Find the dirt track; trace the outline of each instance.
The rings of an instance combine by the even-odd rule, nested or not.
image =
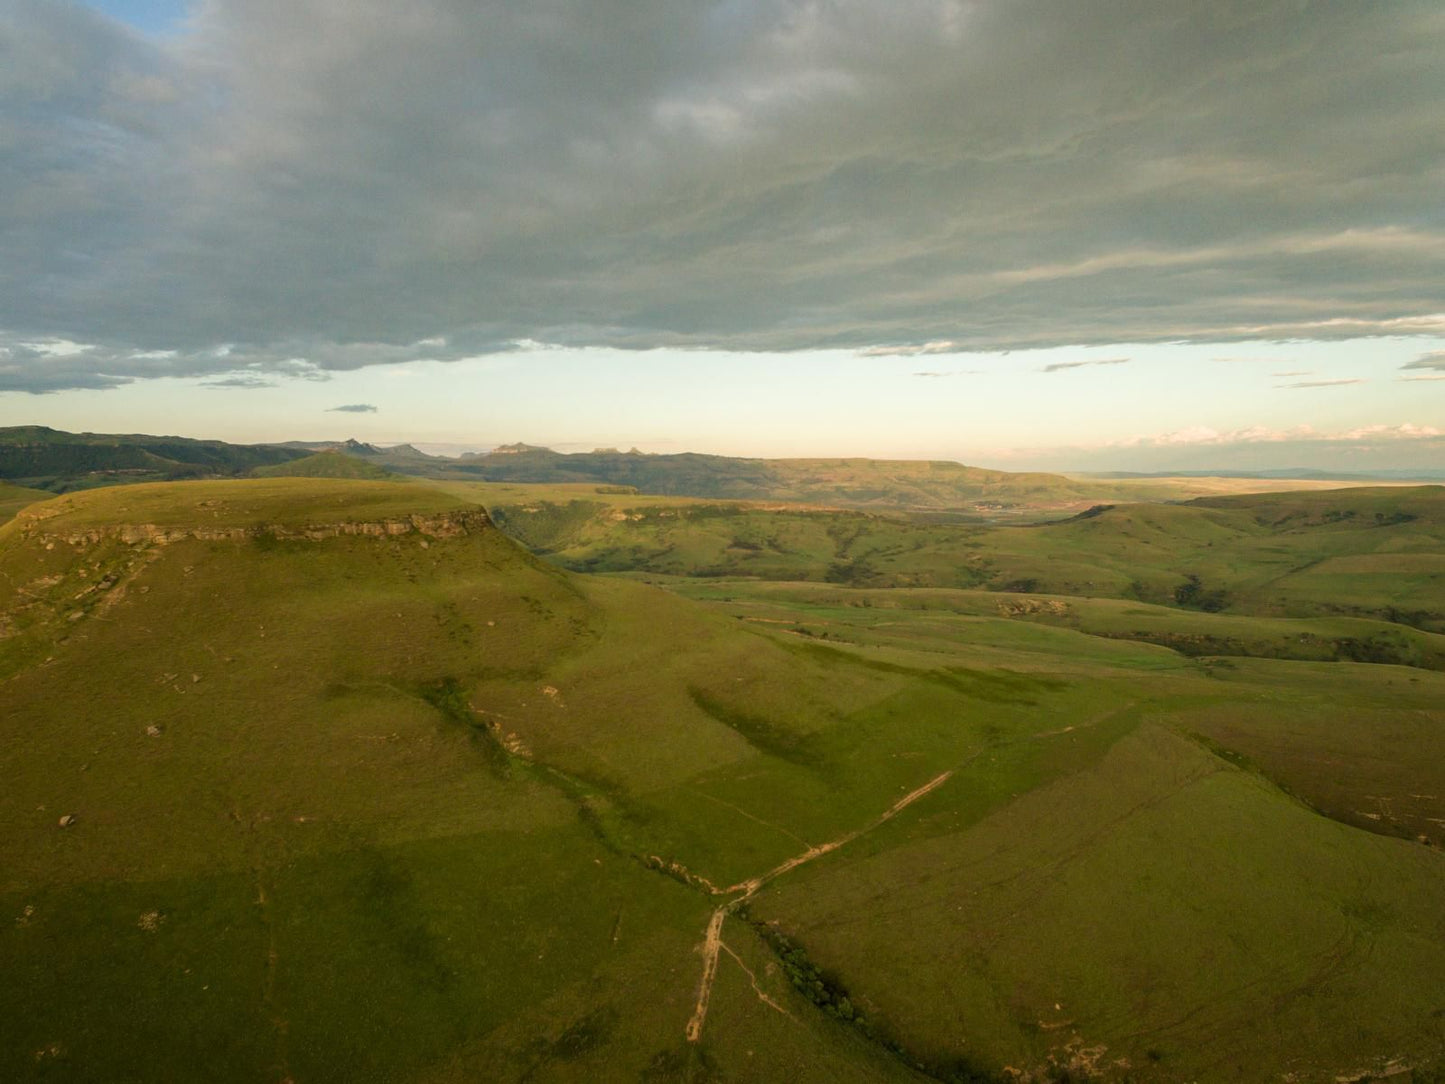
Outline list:
[[[807,863],[834,851],[884,824],[908,806],[940,786],[952,776],[953,770],[944,772],[901,798],[883,813],[862,827],[828,842],[811,847],[759,876],[731,886],[725,892],[736,896],[713,912],[700,948],[703,958],[703,968],[694,1012],[687,1026],[686,1037],[689,1042],[697,1042],[701,1036],[718,967],[720,953],[725,946],[721,938],[721,931],[727,914],[752,896],[767,883]]]

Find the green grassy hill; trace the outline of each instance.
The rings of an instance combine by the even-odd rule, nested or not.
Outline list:
[[[1445,486],[1419,486],[1206,498],[1178,506],[1136,505],[1104,509],[1099,514],[1028,530],[1000,530],[987,536],[983,549],[995,579],[1031,585],[1026,589],[1068,594],[1111,595],[1199,608],[1268,615],[1351,614],[1400,621],[1436,632],[1445,629]]]
[[[303,458],[269,466],[255,468],[251,473],[257,477],[296,477],[370,479],[377,480],[396,479],[396,475],[384,468],[360,458],[335,451],[321,451]]]
[[[579,577],[536,558],[503,534],[466,493],[379,481],[279,478],[105,488],[28,506],[0,530],[0,746],[8,751],[0,807],[0,1079],[13,1080],[569,1081],[897,1081],[1077,1078],[1322,1081],[1409,1066],[1424,1080],[1444,1055],[1445,861],[1409,831],[1445,814],[1422,796],[1443,794],[1445,674],[1387,665],[1187,657],[1155,643],[1092,634],[1122,616],[1102,608],[1070,625],[1027,614],[968,612],[983,592],[910,593],[692,578],[683,583],[707,603],[621,577]]]
[[[530,558],[467,503],[408,485],[290,480],[130,487],[68,496],[32,508],[0,533],[5,747],[15,750],[0,807],[4,904],[18,920],[3,930],[6,1038],[0,1064],[6,1080],[43,1072],[115,1079],[178,1078],[205,1062],[224,1078],[417,1079],[445,1072],[529,1080],[560,1072],[694,1073],[697,1064],[744,1064],[746,1046],[779,1066],[797,1058],[843,1080],[907,1077],[888,1053],[815,1020],[780,1037],[746,1019],[697,1048],[684,1039],[698,980],[694,948],[708,922],[711,896],[670,866],[680,861],[721,885],[788,857],[801,830],[829,833],[923,775],[918,764],[838,765],[821,788],[821,752],[769,754],[893,695],[911,679],[861,668],[850,677],[658,591],[631,584],[577,582]],[[753,707],[787,720],[771,728],[729,708],[743,686]],[[766,813],[793,822],[787,830],[749,819]]]

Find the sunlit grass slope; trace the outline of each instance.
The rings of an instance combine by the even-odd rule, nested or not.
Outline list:
[[[1181,735],[1152,724],[1139,727],[1094,768],[1036,790],[975,825],[949,825],[949,787],[931,800],[936,835],[901,842],[859,861],[811,867],[755,902],[753,918],[776,923],[826,972],[839,977],[858,1009],[897,1023],[896,1037],[937,1064],[1051,1064],[1071,1079],[1304,1080],[1382,1073],[1412,1063],[1408,1051],[1439,1051],[1445,920],[1439,854],[1416,845],[1367,835],[1316,816],[1257,776],[1223,762]]]
[[[257,477],[297,477],[371,479],[375,480],[398,479],[391,472],[375,464],[355,456],[351,456],[335,451],[324,451],[299,459],[274,465],[255,468],[251,473]]]

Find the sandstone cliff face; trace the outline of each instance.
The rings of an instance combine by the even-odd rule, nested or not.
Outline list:
[[[116,540],[129,544],[149,544],[164,545],[187,540],[242,542],[264,537],[280,540],[301,540],[316,541],[343,536],[395,537],[415,534],[435,538],[452,538],[492,529],[492,523],[486,512],[479,508],[459,512],[391,518],[375,521],[348,521],[293,526],[261,523],[249,526],[215,527],[195,525],[114,524],[69,531],[47,531],[42,517],[21,514],[16,517],[16,526],[21,537],[29,541],[61,542],[71,545],[93,544],[108,540]]]

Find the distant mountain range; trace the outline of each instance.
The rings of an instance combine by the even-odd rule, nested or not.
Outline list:
[[[455,481],[626,487],[645,494],[709,499],[783,501],[868,509],[917,511],[992,518],[1024,513],[1067,514],[1097,502],[1182,499],[1211,491],[1166,479],[1220,477],[1262,481],[1425,479],[1398,471],[1373,476],[1331,475],[1316,471],[1110,473],[1070,477],[1051,473],[998,471],[938,460],[880,460],[861,458],[760,459],[690,453],[656,454],[608,449],[572,454],[518,442],[455,457],[429,455],[408,444],[383,447],[355,440],[248,445],[166,436],[68,433],[39,426],[0,428],[0,480],[56,493],[129,482],[287,474],[332,477],[379,477],[389,473]]]
[[[858,458],[768,459],[729,457],[696,453],[659,454],[603,449],[582,453],[559,453],[548,448],[519,443],[502,445],[486,453],[470,453],[454,458],[429,456],[408,445],[382,448],[352,440],[335,446],[294,442],[286,447],[302,450],[329,449],[360,457],[398,473],[445,479],[511,483],[586,484],[629,487],[646,494],[739,500],[779,500],[845,506],[942,510],[985,506],[992,511],[1021,501],[1033,506],[1056,502],[1068,504],[1095,499],[1099,486],[1048,473],[1015,473],[968,466],[952,461],[879,460]]]
[[[0,429],[0,479],[53,492],[128,482],[265,474],[320,473],[333,477],[368,473],[345,470],[335,459],[338,454],[395,473],[439,479],[523,483],[574,483],[630,487],[647,494],[725,499],[770,500],[894,508],[951,509],[981,506],[997,511],[1019,501],[1077,503],[1095,498],[1098,486],[1053,474],[996,472],[948,461],[894,461],[862,459],[752,459],[690,453],[658,455],[608,449],[570,454],[520,443],[453,458],[428,455],[407,444],[382,447],[354,440],[253,445],[142,435],[72,434],[37,426]]]

